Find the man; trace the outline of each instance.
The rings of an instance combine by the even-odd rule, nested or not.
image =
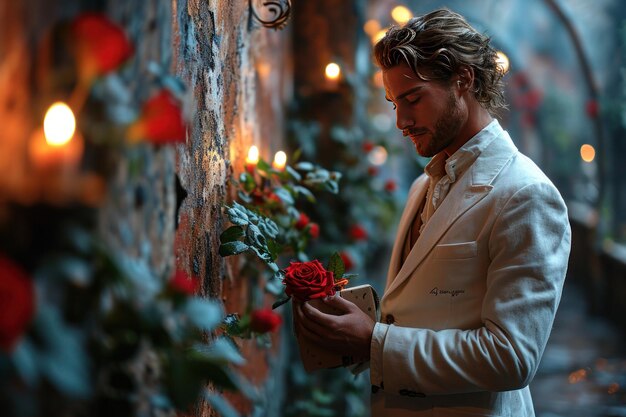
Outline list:
[[[335,296],[324,301],[345,313],[338,316],[324,314],[305,303],[295,305],[295,320],[300,334],[344,355],[369,355],[373,416],[534,416],[529,384],[537,369],[550,332],[560,298],[570,247],[570,231],[566,207],[556,188],[533,162],[518,152],[510,138],[491,114],[504,105],[500,70],[496,64],[496,55],[487,37],[477,32],[459,15],[444,8],[413,19],[401,27],[393,27],[375,47],[376,62],[382,67],[386,96],[395,108],[398,128],[411,140],[420,156],[433,157],[410,191],[393,249],[385,292],[381,302],[382,322],[374,323],[349,302]]]

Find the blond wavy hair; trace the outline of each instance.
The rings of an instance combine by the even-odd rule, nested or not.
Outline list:
[[[472,91],[476,99],[492,114],[507,107],[504,97],[502,80],[503,74],[496,61],[496,51],[490,44],[490,38],[478,32],[460,15],[444,8],[411,19],[404,25],[391,27],[383,38],[377,42],[374,48],[374,55],[378,65],[385,70],[404,62],[423,80],[448,82],[463,66],[472,67],[474,74],[474,82]]]

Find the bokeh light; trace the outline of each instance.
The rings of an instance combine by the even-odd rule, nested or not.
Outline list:
[[[397,6],[392,9],[391,14],[391,18],[399,24],[404,24],[410,20],[413,16],[412,12],[406,7],[404,6]]]
[[[374,19],[370,19],[365,23],[363,28],[365,32],[366,33],[371,37],[375,36],[381,29],[381,25],[380,25],[379,21],[378,21]]]
[[[370,163],[376,166],[380,166],[384,164],[387,160],[388,154],[387,150],[382,146],[375,146],[372,150],[368,155],[368,159]]]
[[[44,118],[44,132],[47,143],[53,146],[61,146],[69,142],[74,135],[76,127],[76,121],[73,113],[69,106],[62,102],[55,102],[48,110]]]
[[[580,151],[581,158],[586,162],[590,163],[594,160],[596,152],[594,147],[593,146],[588,144],[585,144],[581,146]]]
[[[329,79],[335,80],[335,79],[339,78],[341,71],[341,69],[338,64],[334,63],[330,63],[326,66],[325,71],[325,76]]]

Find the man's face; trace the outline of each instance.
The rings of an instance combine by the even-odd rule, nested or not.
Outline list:
[[[408,65],[403,63],[383,71],[383,81],[386,92],[386,99],[393,103],[396,111],[396,123],[398,128],[403,131],[403,135],[410,138],[421,156],[430,157],[451,147],[458,138],[460,130],[466,119],[467,115],[462,104],[459,91],[455,89],[456,81],[454,77],[448,84],[435,81],[424,81],[414,74]]]

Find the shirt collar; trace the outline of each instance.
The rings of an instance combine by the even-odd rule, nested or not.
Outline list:
[[[447,175],[452,183],[458,176],[462,175],[465,171],[491,142],[496,137],[503,131],[498,121],[495,119],[469,140],[451,156],[446,159],[446,155],[444,151],[436,154],[426,166],[424,170],[431,180],[435,180]]]

